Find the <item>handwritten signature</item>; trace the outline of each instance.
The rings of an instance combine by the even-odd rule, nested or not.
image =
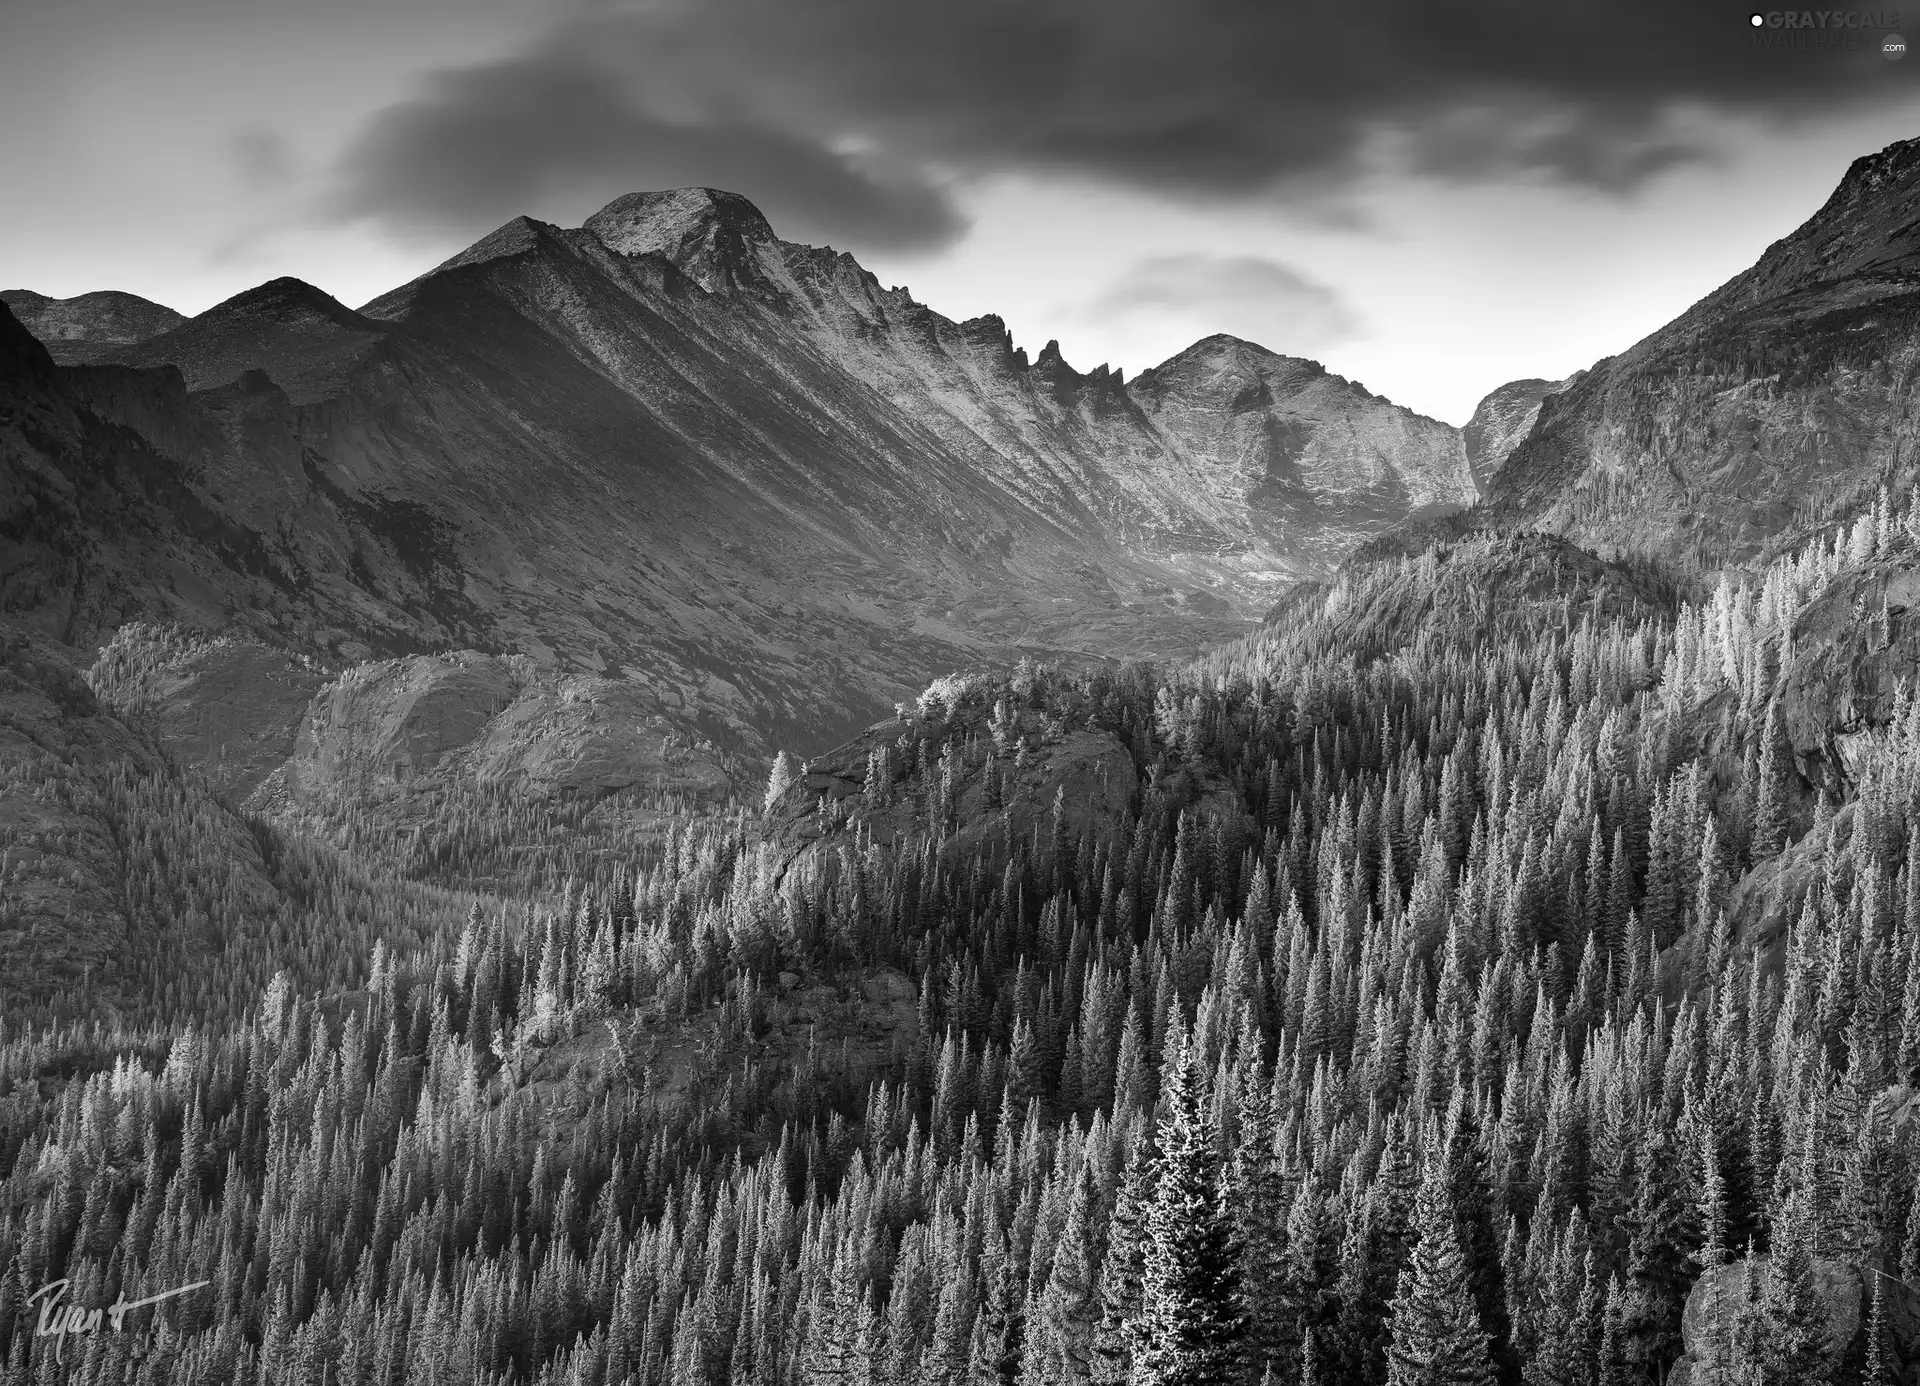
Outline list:
[[[65,1338],[69,1335],[87,1335],[100,1332],[104,1321],[114,1333],[123,1331],[125,1315],[133,1310],[152,1305],[206,1286],[212,1282],[204,1280],[170,1289],[133,1301],[126,1300],[124,1293],[106,1310],[62,1303],[71,1282],[69,1278],[62,1278],[42,1286],[27,1298],[28,1305],[42,1299],[35,1333],[36,1337],[55,1336],[55,1360],[62,1363]]]

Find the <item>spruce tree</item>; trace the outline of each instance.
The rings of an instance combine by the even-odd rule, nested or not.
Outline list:
[[[1779,702],[1770,703],[1763,731],[1758,765],[1751,855],[1756,862],[1767,861],[1779,855],[1786,845],[1789,831],[1787,798],[1791,760],[1780,723]]]
[[[1182,1036],[1172,1060],[1159,1139],[1161,1154],[1158,1188],[1147,1221],[1148,1239],[1143,1270],[1142,1305],[1134,1336],[1134,1379],[1138,1386],[1213,1386],[1238,1380],[1243,1371],[1246,1324],[1237,1281],[1237,1252],[1230,1219],[1222,1206],[1210,1097],[1195,1045]]]
[[[1633,1207],[1625,1220],[1628,1233],[1627,1280],[1622,1326],[1626,1356],[1648,1379],[1661,1379],[1682,1348],[1680,1328],[1685,1299],[1693,1280],[1684,1244],[1686,1233],[1683,1204],[1673,1181],[1671,1145],[1658,1130],[1649,1130],[1642,1140],[1639,1162],[1639,1185]]]
[[[1285,1180],[1274,1144],[1275,1133],[1270,1088],[1253,1065],[1249,1076],[1241,1085],[1238,1135],[1228,1173],[1229,1205],[1236,1220],[1240,1264],[1239,1285],[1249,1327],[1248,1353],[1256,1379],[1270,1367],[1283,1379],[1289,1326],[1281,1304],[1286,1270],[1288,1205]]]
[[[1415,1211],[1416,1242],[1393,1301],[1388,1362],[1388,1386],[1492,1386],[1495,1376],[1488,1334],[1481,1324],[1455,1219],[1450,1178],[1443,1152],[1430,1146]]]
[[[1789,1383],[1793,1386],[1824,1386],[1832,1377],[1827,1315],[1815,1278],[1806,1195],[1796,1192],[1788,1203],[1776,1232],[1752,1335],[1755,1364],[1765,1382]]]
[[[779,751],[772,766],[763,803],[763,812],[770,813],[789,787],[798,779],[802,772],[801,764],[785,749]]]
[[[1081,1386],[1092,1378],[1095,1334],[1099,1305],[1095,1296],[1097,1263],[1091,1224],[1096,1196],[1090,1164],[1082,1164],[1070,1196],[1064,1224],[1053,1251],[1051,1267],[1031,1316],[1022,1379],[1031,1386]]]
[[[1125,1386],[1132,1380],[1134,1329],[1141,1311],[1143,1273],[1149,1234],[1148,1221],[1158,1180],[1159,1151],[1144,1118],[1136,1118],[1131,1126],[1141,1134],[1131,1145],[1108,1225],[1107,1250],[1099,1269],[1097,1302],[1098,1316],[1092,1345],[1091,1378],[1099,1386]]]
[[[1495,1195],[1480,1142],[1480,1127],[1463,1085],[1456,1087],[1448,1116],[1444,1158],[1450,1185],[1449,1195],[1469,1283],[1481,1323],[1489,1335],[1497,1378],[1504,1383],[1518,1382],[1521,1367],[1510,1340],[1505,1280],[1496,1221]]]

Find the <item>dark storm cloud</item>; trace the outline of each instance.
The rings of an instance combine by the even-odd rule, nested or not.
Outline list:
[[[573,62],[552,54],[434,76],[422,97],[381,111],[350,147],[342,162],[343,180],[327,198],[328,210],[345,218],[374,217],[406,233],[475,232],[527,211],[560,216],[556,202],[584,211],[631,190],[699,184],[749,192],[787,234],[902,250],[946,243],[963,225],[942,189],[904,167],[888,172],[882,163],[749,118],[669,119],[635,102],[617,77],[589,62]]]
[[[1359,334],[1358,318],[1338,293],[1287,265],[1263,257],[1183,254],[1148,257],[1135,263],[1080,314],[1089,320],[1111,322],[1147,315],[1174,314],[1192,318],[1229,333],[1267,345],[1280,344],[1291,350],[1308,350],[1348,340]]]
[[[1242,198],[1284,189],[1335,189],[1355,172],[1371,139],[1385,136],[1415,170],[1455,179],[1527,174],[1618,193],[1703,152],[1680,117],[1697,110],[1782,121],[1883,99],[1910,74],[1868,46],[1760,48],[1745,7],[1632,3],[1283,3],[1279,0],[941,0],[659,0],[568,22],[517,58],[436,78],[420,100],[380,113],[340,166],[342,207],[401,223],[480,226],[524,209],[533,194],[575,199],[679,181],[730,185],[755,197],[788,232],[893,247],[937,245],[959,227],[944,190],[956,180],[1003,171],[1073,174],[1171,194]]]

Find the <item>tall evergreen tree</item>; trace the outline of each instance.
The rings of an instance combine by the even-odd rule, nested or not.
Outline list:
[[[1457,1227],[1452,1194],[1453,1181],[1443,1151],[1430,1146],[1415,1210],[1415,1245],[1393,1301],[1388,1386],[1491,1386],[1496,1380],[1489,1337],[1480,1320]]]
[[[1159,1179],[1159,1151],[1151,1128],[1139,1117],[1134,1124],[1140,1135],[1132,1140],[1109,1222],[1106,1253],[1102,1259],[1097,1283],[1099,1315],[1094,1334],[1089,1374],[1097,1386],[1125,1386],[1132,1380],[1136,1323],[1141,1313],[1145,1261],[1150,1238],[1149,1220]]]
[[[1022,1381],[1033,1386],[1081,1386],[1092,1378],[1094,1354],[1094,1335],[1100,1309],[1095,1295],[1097,1263],[1091,1224],[1096,1196],[1091,1167],[1082,1163],[1069,1199],[1064,1224],[1054,1247],[1051,1267],[1030,1318]]]
[[[1143,1271],[1143,1303],[1135,1329],[1134,1380],[1141,1386],[1212,1386],[1238,1380],[1244,1369],[1246,1324],[1237,1281],[1237,1255],[1230,1217],[1222,1205],[1210,1096],[1195,1045],[1182,1035],[1171,1061],[1159,1138],[1161,1156],[1158,1186],[1148,1220],[1149,1235]]]
[[[1764,1382],[1795,1386],[1826,1386],[1833,1373],[1826,1308],[1816,1284],[1807,1199],[1797,1191],[1789,1201],[1774,1237],[1761,1295],[1753,1306],[1750,1337],[1755,1365]]]

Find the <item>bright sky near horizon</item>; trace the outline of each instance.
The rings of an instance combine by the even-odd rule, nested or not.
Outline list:
[[[1556,6],[1392,0],[1376,5],[977,0],[965,7],[887,0],[244,0],[9,0],[0,10],[0,285],[56,295],[121,288],[193,313],[265,279],[294,274],[355,305],[423,271],[516,213],[573,226],[615,195],[640,188],[707,183],[754,199],[784,237],[849,249],[881,278],[956,318],[997,311],[1031,353],[1052,337],[1082,370],[1106,361],[1133,373],[1221,330],[1325,365],[1417,410],[1460,424],[1487,390],[1520,376],[1560,377],[1629,345],[1741,269],[1820,206],[1851,160],[1920,131],[1920,59],[1886,60],[1870,25],[1809,42],[1727,5]]]

